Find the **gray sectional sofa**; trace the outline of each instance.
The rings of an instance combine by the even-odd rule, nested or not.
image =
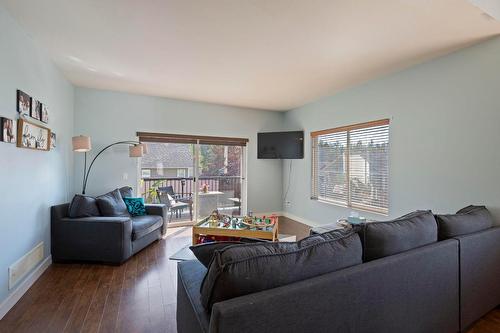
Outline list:
[[[380,223],[375,224],[361,236],[365,253],[369,251],[366,246],[377,247],[376,252],[392,251],[398,253],[367,259],[364,254],[363,263],[289,284],[217,302],[208,310],[202,303],[201,292],[207,269],[198,261],[181,262],[178,266],[177,325],[179,333],[194,332],[351,332],[414,332],[437,333],[466,331],[475,321],[500,304],[500,227],[489,227],[483,230],[438,241],[437,230],[432,230],[428,221],[422,229],[415,227],[419,222],[410,213],[413,225],[405,231],[404,242],[394,243],[390,235],[404,223],[404,218],[392,221],[391,225]],[[435,233],[435,240],[422,238],[424,227],[428,229],[425,233]],[[415,240],[426,242],[409,249],[403,248]],[[233,269],[231,265],[222,266],[228,274]],[[394,250],[395,244],[401,248]],[[382,229],[383,233],[376,233]]]

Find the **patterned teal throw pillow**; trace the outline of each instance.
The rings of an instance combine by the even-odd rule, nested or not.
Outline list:
[[[128,212],[133,216],[142,216],[146,215],[146,210],[145,205],[144,198],[138,198],[124,197],[123,199],[127,207]]]

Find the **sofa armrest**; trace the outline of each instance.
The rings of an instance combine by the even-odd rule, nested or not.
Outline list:
[[[121,263],[130,257],[132,253],[132,222],[130,218],[126,217],[87,217],[83,218],[53,218],[51,225],[51,244],[52,254],[54,261],[82,260],[89,261],[96,261],[112,263]]]
[[[67,218],[69,217],[59,219],[60,222],[71,223],[84,223],[95,224],[112,223],[121,225],[130,221],[130,217],[104,217],[98,216],[100,217],[94,217],[72,218]]]
[[[167,214],[167,208],[165,204],[146,204],[146,211],[147,215],[155,215],[163,217],[162,235],[165,235],[166,233],[168,221]]]
[[[54,219],[60,219],[68,216],[68,212],[70,204],[68,203],[64,203],[66,204],[62,204],[54,206],[51,207],[51,218]]]
[[[460,309],[461,330],[465,332],[471,325],[481,317],[500,304],[500,284],[498,283],[500,274],[500,227],[496,226],[485,230],[465,235],[455,237],[460,243],[459,249],[460,253],[460,280],[461,284],[460,293],[461,298]]]

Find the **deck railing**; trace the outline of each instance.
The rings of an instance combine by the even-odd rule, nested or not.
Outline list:
[[[237,176],[199,176],[195,190],[195,185],[194,178],[192,177],[146,178],[142,179],[142,195],[148,203],[158,202],[155,191],[160,187],[172,186],[175,193],[182,196],[193,195],[196,190],[200,191],[204,184],[208,185],[208,191],[218,191],[223,192],[235,197],[240,197],[241,189],[241,177]]]

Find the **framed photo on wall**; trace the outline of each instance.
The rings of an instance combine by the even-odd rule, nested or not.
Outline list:
[[[31,97],[27,94],[20,90],[17,90],[17,111],[22,115],[26,116],[30,116],[31,108]]]
[[[0,116],[0,141],[2,141],[8,143],[16,143],[16,134],[15,121],[11,119],[5,118],[1,118]]]
[[[49,115],[48,108],[46,104],[42,104],[41,113],[41,119],[40,119],[42,122],[47,124],[49,120]]]
[[[42,103],[37,100],[33,98],[32,97],[31,104],[31,112],[30,116],[34,119],[42,121]]]
[[[19,119],[18,122],[17,143],[17,147],[37,150],[48,151],[50,148],[50,137],[51,133],[50,129],[44,127],[27,121],[23,119]]]
[[[56,148],[56,133],[55,133],[51,131],[50,136],[50,148],[51,150]]]

